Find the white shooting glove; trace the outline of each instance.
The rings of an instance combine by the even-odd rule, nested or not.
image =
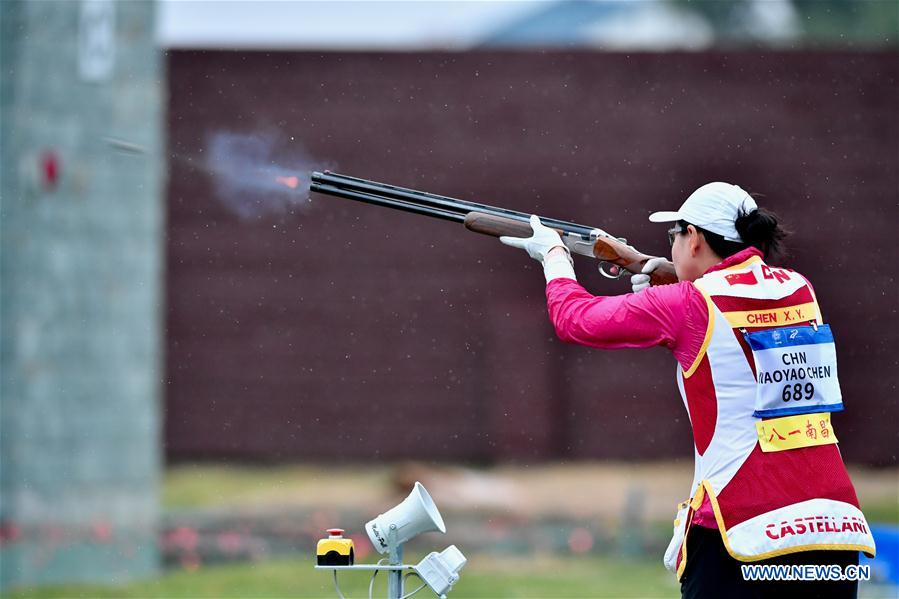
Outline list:
[[[647,261],[642,269],[642,274],[635,274],[631,276],[632,292],[637,293],[651,286],[650,275],[659,266],[669,261],[664,258],[658,257],[647,260]]]
[[[542,224],[537,215],[531,215],[530,222],[533,232],[532,236],[528,238],[523,238],[504,236],[499,238],[503,244],[525,250],[534,259],[542,262],[549,251],[555,247],[563,247],[567,251],[558,233],[554,230]]]
[[[552,229],[543,225],[535,214],[529,218],[534,235],[528,238],[520,238],[505,236],[499,238],[502,243],[516,248],[525,249],[532,258],[541,262],[544,267],[544,274],[547,282],[557,278],[565,278],[576,279],[573,268],[573,262],[568,249],[563,243],[558,233]],[[554,252],[552,256],[546,257],[549,251],[557,247],[565,251]]]

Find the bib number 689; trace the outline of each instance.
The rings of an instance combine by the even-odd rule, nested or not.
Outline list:
[[[800,383],[788,384],[783,387],[782,394],[782,402],[799,401],[803,399],[808,400],[812,399],[815,391],[814,386],[811,382],[807,382],[804,386]]]

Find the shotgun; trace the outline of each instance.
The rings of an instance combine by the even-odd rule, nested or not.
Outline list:
[[[310,190],[327,195],[461,223],[469,230],[496,237],[504,236],[529,237],[533,234],[528,214],[508,209],[467,201],[330,172],[313,172]],[[542,223],[558,232],[571,253],[591,257],[600,261],[600,273],[609,278],[620,278],[625,272],[640,273],[644,264],[652,257],[637,251],[623,239],[617,238],[600,229],[557,219],[540,217]],[[653,271],[650,276],[653,285],[674,283],[678,281],[672,264],[666,263]]]

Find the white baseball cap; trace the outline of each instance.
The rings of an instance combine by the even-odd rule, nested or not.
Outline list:
[[[669,222],[683,220],[695,226],[720,235],[729,241],[744,242],[734,226],[737,218],[758,208],[754,199],[739,186],[723,182],[712,182],[702,186],[692,193],[677,211],[662,211],[653,213],[649,217],[650,222]]]

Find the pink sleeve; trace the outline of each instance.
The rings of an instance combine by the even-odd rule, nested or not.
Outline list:
[[[560,339],[567,342],[605,349],[654,347],[659,345],[671,349],[679,363],[686,369],[692,364],[701,349],[708,323],[708,308],[702,294],[689,282],[651,287],[640,292],[616,296],[593,296],[573,279],[559,278],[550,282],[546,289],[549,316]]]

